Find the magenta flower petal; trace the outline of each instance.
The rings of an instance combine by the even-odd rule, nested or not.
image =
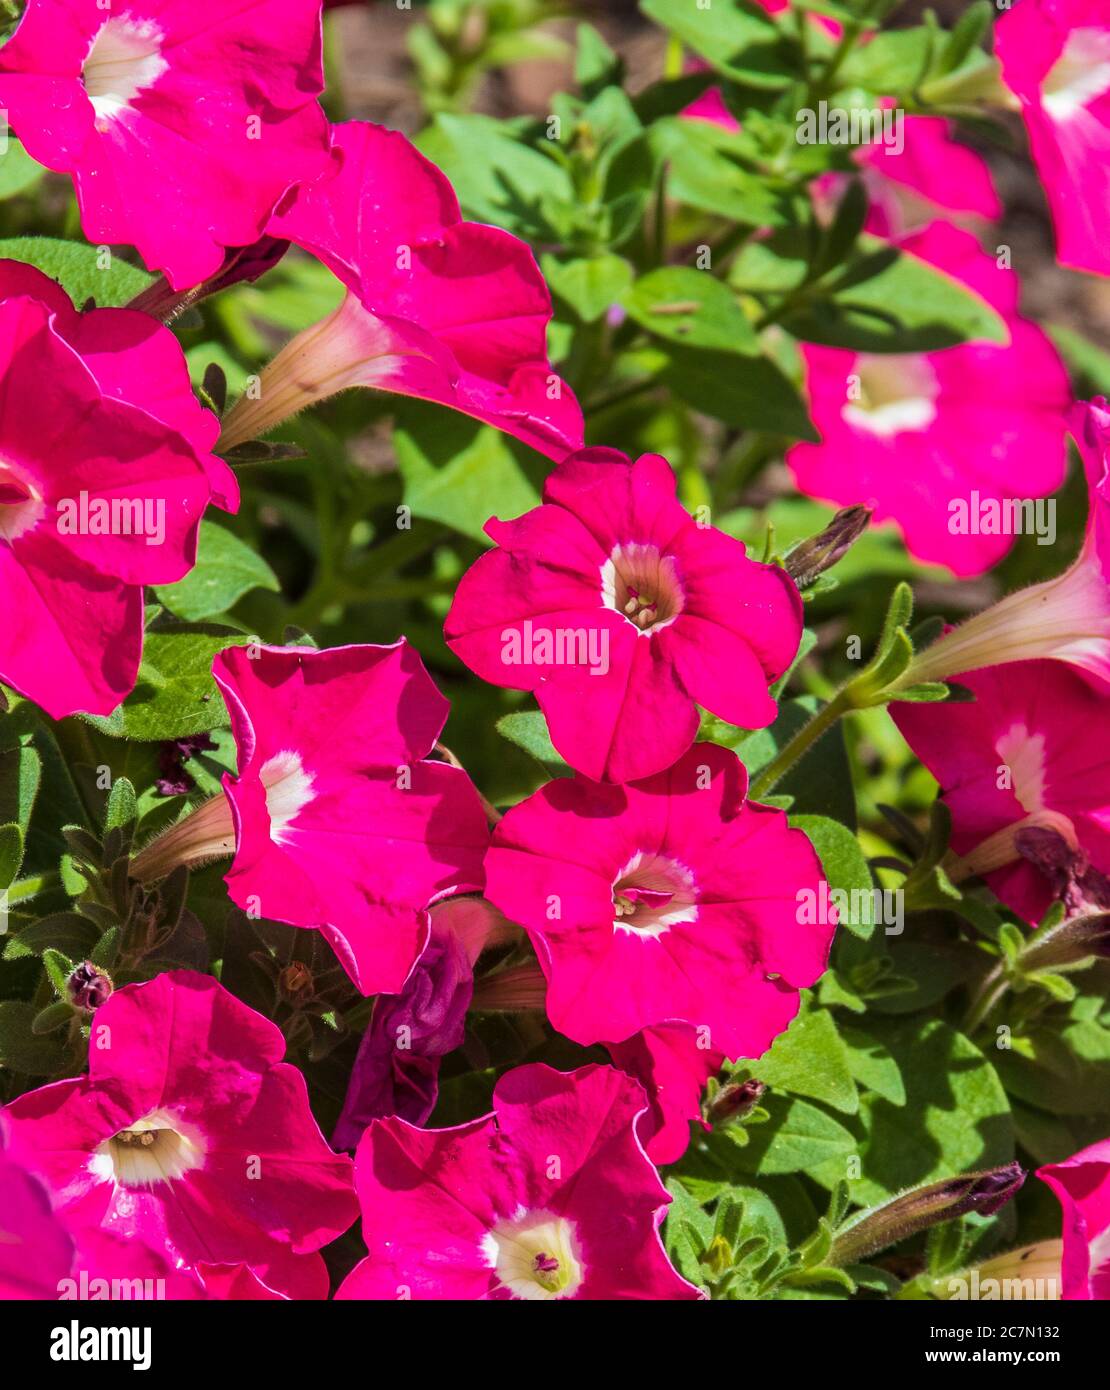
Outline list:
[[[1110,255],[1105,232],[1110,203],[1110,23],[1103,0],[1023,0],[998,16],[994,43],[1005,83],[1018,99],[1029,137],[1032,154],[1052,212],[1059,260],[1066,266],[1103,274],[1110,274]]]
[[[543,505],[512,522],[491,521],[486,529],[497,544],[463,576],[445,625],[448,644],[471,669],[490,683],[535,691],[557,749],[574,768],[595,779],[619,781],[652,775],[679,759],[695,739],[698,726],[697,703],[744,727],[763,727],[775,718],[776,708],[766,688],[794,658],[801,631],[801,597],[783,570],[749,560],[742,543],[694,521],[676,499],[674,474],[663,458],[648,454],[634,463],[613,450],[589,449],[562,462],[546,480]]]
[[[948,704],[894,704],[890,711],[914,752],[938,780],[953,819],[951,843],[968,873],[982,873],[1000,899],[1031,924],[1038,921],[1063,886],[1019,850],[1021,830],[1051,830],[1072,857],[1071,891],[1082,892],[1081,880],[1088,867],[1110,874],[1110,749],[1091,732],[1105,727],[1109,708],[1106,696],[1059,661],[1018,662],[959,675],[958,681],[976,694],[975,702]]]
[[[853,152],[853,161],[860,167],[869,203],[864,230],[882,237],[897,238],[926,227],[943,211],[959,218],[976,217],[995,222],[1004,212],[987,162],[973,150],[953,138],[953,122],[941,117],[901,114],[901,142],[881,140],[862,145]],[[818,208],[830,214],[842,196],[849,176],[831,172],[817,177],[811,189]],[[889,98],[879,104],[893,106]]]
[[[1110,1301],[1110,1142],[1109,1138],[1093,1144],[1063,1162],[1044,1166],[1037,1173],[1052,1189],[1060,1201],[1063,1212],[1062,1296],[1066,1300]]]
[[[697,1120],[708,1130],[702,1118],[701,1099],[708,1078],[717,1074],[726,1061],[723,1054],[701,1043],[708,1041],[693,1026],[680,1022],[669,1022],[643,1031],[620,1043],[608,1044],[608,1049],[615,1065],[641,1082],[649,1098],[649,1108],[638,1122],[638,1131],[648,1156],[655,1163],[661,1165],[675,1162],[686,1152],[690,1138],[690,1121]]]
[[[169,331],[133,312],[105,310],[78,316],[60,288],[32,268],[1,262],[0,271],[0,589],[10,620],[0,650],[0,675],[57,719],[78,711],[107,715],[134,687],[142,646],[142,585],[174,582],[194,565],[199,521],[209,501],[237,507],[238,491],[230,469],[210,453],[217,422],[193,400],[183,355]]]
[[[235,825],[235,859],[226,880],[233,900],[245,910],[324,932],[352,979],[364,993],[398,993],[428,939],[428,904],[442,890],[480,891],[488,829],[480,801],[465,772],[445,763],[428,761],[448,710],[413,648],[403,640],[392,646],[351,646],[317,652],[304,648],[231,649],[218,655],[212,670],[229,706],[239,757],[238,777],[224,779]]]
[[[197,1265],[196,1274],[207,1299],[223,1301],[320,1301],[328,1298],[329,1276],[323,1257],[317,1252],[301,1255],[291,1253],[284,1247],[276,1247],[271,1255],[254,1265]]]
[[[73,176],[85,234],[94,243],[135,245],[150,268],[163,271],[176,291],[194,287],[220,270],[227,247],[250,245],[259,238],[277,201],[296,182],[318,176],[330,163],[326,121],[315,99],[323,86],[319,0],[247,0],[218,15],[171,0],[132,0],[118,15],[91,0],[30,0],[17,30],[0,51],[0,103],[29,152],[45,166]]]
[[[266,1263],[286,1252],[313,1253],[347,1229],[355,1214],[350,1161],[331,1152],[310,1113],[303,1074],[281,1061],[285,1043],[279,1030],[208,977],[178,970],[116,991],[95,1016],[88,1075],[24,1094],[8,1107],[14,1146],[30,1155],[52,1190],[58,1210],[74,1228],[93,1227],[164,1253],[172,1265]]]
[[[571,390],[551,370],[545,336],[552,312],[550,294],[528,245],[499,228],[463,221],[448,179],[401,135],[361,121],[333,126],[332,140],[342,162],[339,173],[298,189],[269,224],[273,235],[292,240],[322,259],[349,288],[345,302],[331,317],[295,338],[265,370],[259,399],[240,401],[224,421],[225,446],[258,436],[303,406],[353,386],[365,386],[442,403],[505,431],[552,458],[560,459],[583,444],[583,417]]]
[[[709,744],[695,744],[672,769],[643,781],[619,786],[595,784],[580,776],[553,782],[509,811],[498,825],[486,862],[487,898],[528,932],[548,981],[547,1010],[556,1028],[579,1043],[622,1042],[643,1029],[680,1019],[700,1030],[709,1047],[733,1058],[760,1056],[798,1012],[798,990],[813,985],[825,967],[835,923],[812,924],[800,909],[805,889],[817,894],[823,881],[819,861],[804,833],[788,828],[784,813],[746,802],[746,773],[735,753]],[[639,900],[625,891],[639,887],[668,895],[663,902]]]
[[[657,1232],[669,1199],[634,1130],[646,1103],[640,1085],[613,1068],[589,1066],[566,1075],[539,1064],[517,1067],[496,1083],[492,1114],[453,1129],[423,1132],[398,1119],[375,1120],[363,1137],[355,1163],[368,1256],[343,1283],[337,1296],[346,1299],[636,1299],[649,1300],[696,1299],[700,1294],[670,1267]]]
[[[987,163],[977,152],[951,138],[952,123],[940,116],[904,115],[902,150],[881,141],[866,144],[855,155],[857,162],[875,176],[867,181],[873,205],[882,212],[886,224],[882,234],[900,233],[902,217],[891,184],[936,208],[959,214],[970,214],[992,221],[1001,217],[1003,210]]]
[[[27,1166],[8,1149],[6,1112],[0,1110],[0,1275],[0,1300],[55,1299],[58,1295],[60,1282],[69,1276],[74,1254],[74,1242],[71,1234],[55,1211],[48,1188],[32,1168]]]
[[[1008,346],[972,343],[928,354],[859,354],[821,347],[805,348],[811,408],[822,441],[792,446],[787,460],[802,492],[839,504],[869,503],[878,522],[893,521],[903,533],[910,553],[922,560],[943,565],[960,577],[980,574],[998,562],[1013,544],[1014,535],[988,516],[990,504],[998,511],[1007,500],[1045,497],[1062,484],[1066,467],[1065,431],[1070,395],[1065,370],[1046,335],[1016,314],[1017,278],[980,250],[972,235],[938,222],[901,242],[903,248],[967,285],[1002,313],[1012,338]]]

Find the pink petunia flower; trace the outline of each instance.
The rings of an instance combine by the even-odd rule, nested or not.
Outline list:
[[[788,828],[785,813],[746,801],[747,773],[735,753],[711,744],[696,744],[670,770],[643,781],[617,786],[595,784],[580,776],[556,780],[507,812],[496,828],[486,863],[488,899],[527,930],[548,981],[547,1008],[554,1027],[579,1043],[622,1042],[642,1029],[681,1019],[700,1030],[707,1046],[733,1058],[760,1056],[798,1012],[799,990],[815,983],[825,967],[836,922],[814,922],[823,877],[817,856],[804,833]]]
[[[786,457],[799,488],[808,495],[842,504],[867,503],[874,508],[875,520],[896,522],[915,558],[945,566],[960,578],[982,573],[1005,556],[1015,539],[1006,506],[1048,495],[1061,485],[1066,471],[1065,426],[1070,397],[1066,372],[1046,335],[1017,315],[1017,279],[982,252],[972,235],[940,222],[899,242],[901,247],[974,290],[1004,317],[1011,337],[1008,346],[972,342],[935,352],[908,354],[863,354],[817,346],[804,347],[812,414],[822,440],[793,446]]]
[[[56,1210],[52,1193],[30,1160],[36,1156],[25,1148],[17,1156],[7,1144],[8,1121],[0,1109],[0,1300],[102,1300],[107,1298],[193,1300],[197,1299],[326,1299],[329,1279],[320,1254],[295,1255],[280,1246],[255,1271],[243,1264],[177,1267],[158,1251],[99,1226],[85,1226],[68,1211]]]
[[[368,1257],[352,1271],[336,1296],[345,1299],[527,1300],[696,1299],[701,1295],[669,1265],[658,1232],[669,1197],[635,1134],[635,1121],[646,1105],[641,1087],[621,1072],[595,1065],[566,1074],[537,1063],[517,1068],[497,1081],[491,1114],[452,1129],[423,1131],[399,1119],[375,1120],[362,1138],[355,1164]]]
[[[295,241],[321,259],[349,289],[343,303],[331,316],[295,337],[263,371],[257,392],[240,400],[224,420],[225,448],[259,436],[304,407],[359,385],[442,403],[503,430],[552,458],[560,459],[583,444],[582,414],[570,389],[554,374],[546,352],[546,329],[552,313],[550,294],[528,245],[499,228],[463,221],[450,181],[401,135],[362,121],[333,127],[333,143],[343,162],[338,175],[301,188],[269,225],[273,235]]]
[[[1110,15],[1103,0],[1020,0],[998,17],[995,32],[995,49],[1005,84],[1016,97],[1027,129],[1031,151],[1052,212],[1060,262],[1077,269],[1110,275],[1110,252],[1105,231],[1110,213]]]
[[[236,999],[213,978],[177,970],[116,991],[94,1017],[87,1076],[48,1085],[18,1098],[7,1109],[15,1151],[28,1153],[49,1184],[57,1207],[72,1227],[92,1227],[150,1248],[177,1267],[244,1263],[264,1267],[285,1255],[313,1253],[345,1231],[357,1213],[349,1160],[328,1148],[311,1114],[302,1073],[280,1060],[286,1047],[280,1029]]]
[[[592,778],[619,781],[648,776],[674,763],[693,743],[699,724],[696,702],[731,723],[754,729],[772,723],[777,709],[766,687],[786,669],[797,650],[802,624],[800,595],[784,570],[747,559],[744,544],[692,518],[678,502],[671,467],[658,455],[644,455],[635,463],[613,450],[587,449],[560,464],[546,480],[543,505],[512,522],[490,521],[485,529],[497,544],[462,577],[444,628],[449,646],[472,670],[491,684],[533,691],[548,721],[554,746],[571,765]]]
[[[320,0],[246,0],[218,13],[172,0],[129,0],[116,11],[95,0],[30,0],[18,28],[0,52],[0,102],[24,145],[38,162],[73,177],[85,235],[95,244],[134,244],[150,268],[163,271],[175,290],[189,289],[217,272],[229,247],[246,246],[259,238],[276,203],[294,183],[319,176],[330,164],[326,121],[316,99],[323,87]]]
[[[961,858],[953,868],[953,876],[982,875],[999,898],[1028,922],[1036,924],[1054,899],[1062,896],[1077,913],[1087,899],[1098,903],[1110,885],[1102,878],[1110,869],[1110,698],[1058,661],[1028,661],[959,675],[959,681],[976,695],[974,703],[892,704],[891,714],[916,755],[937,778],[952,816],[952,848]]]
[[[1110,1139],[1094,1143],[1065,1161],[1040,1168],[1037,1175],[1050,1186],[1060,1201],[1063,1212],[1062,1297],[1066,1300],[1110,1301]]]
[[[1062,575],[1015,592],[948,631],[915,657],[899,684],[944,680],[961,672],[1014,662],[1046,658],[1070,664],[1104,691],[1110,683],[1110,406],[1101,398],[1074,406],[1068,427],[1079,444],[1090,498],[1085,540],[1078,558]]]
[[[182,351],[170,332],[141,313],[107,308],[79,315],[58,285],[31,267],[4,260],[0,266],[0,601],[8,620],[0,644],[0,676],[57,719],[79,711],[108,715],[135,686],[143,637],[143,584],[171,584],[195,564],[199,520],[210,501],[232,511],[238,506],[238,487],[227,465],[210,453],[219,424],[193,397]]]
[[[320,929],[363,994],[399,992],[428,939],[430,901],[448,891],[480,891],[488,828],[478,795],[464,772],[443,762],[428,760],[449,710],[414,649],[404,639],[391,646],[356,645],[325,650],[274,647],[232,648],[217,655],[212,671],[229,707],[239,760],[237,777],[224,777],[224,790],[151,843],[132,863],[132,875],[146,882],[161,877],[180,863],[195,864],[233,853],[235,858],[226,879],[232,900],[252,915]]]
[[[719,1072],[726,1061],[724,1055],[710,1046],[705,1033],[685,1022],[669,1022],[641,1031],[623,1042],[608,1044],[608,1050],[615,1065],[641,1082],[649,1098],[649,1108],[640,1118],[638,1132],[649,1158],[658,1165],[674,1163],[686,1152],[690,1138],[690,1122],[697,1119],[705,1129],[710,1128],[702,1118],[701,1100],[707,1080]]]

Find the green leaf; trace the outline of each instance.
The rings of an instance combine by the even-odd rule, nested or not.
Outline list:
[[[644,361],[679,398],[694,409],[730,425],[814,441],[818,438],[798,389],[775,363],[762,356],[746,356],[671,343],[643,354]]]
[[[112,926],[101,938],[90,953],[89,958],[94,965],[106,970],[112,969],[115,963],[122,934],[121,929],[117,926]]]
[[[136,800],[134,787],[126,777],[119,777],[112,784],[105,815],[105,830],[132,826],[136,819]]]
[[[42,953],[47,949],[52,949],[74,960],[84,959],[97,944],[99,933],[94,923],[82,915],[72,912],[62,912],[48,916],[21,928],[8,942],[4,952],[5,960]]]
[[[718,71],[743,84],[758,88],[778,89],[787,86],[797,75],[791,60],[791,51],[774,22],[758,10],[720,1],[708,7],[699,5],[696,0],[641,0],[640,9],[647,17],[678,35],[686,45]]]
[[[9,136],[5,147],[0,155],[0,198],[8,198],[27,191],[40,181],[47,171],[27,154],[24,147]]]
[[[408,408],[397,417],[406,423],[393,431],[393,446],[405,487],[404,498],[414,515],[444,524],[487,545],[491,543],[483,528],[490,517],[511,520],[539,504],[540,494],[503,433],[447,411],[423,412]]]
[[[608,254],[587,258],[563,259],[546,252],[541,259],[542,268],[552,292],[567,303],[584,323],[596,322],[613,306],[619,303],[633,281],[633,271],[629,262],[620,256]]]
[[[991,1049],[994,1063],[1008,1090],[1026,1103],[1055,1115],[1072,1116],[1110,1113],[1110,1029],[1091,1019],[1077,1019],[1065,1022],[1058,1020],[1034,1023],[1014,1033],[1013,1046]]]
[[[914,928],[902,935],[885,935],[884,949],[891,962],[892,973],[910,982],[908,988],[871,1001],[872,1008],[881,1014],[907,1014],[931,1007],[964,983],[982,967],[983,955],[961,935],[952,929],[951,919],[932,913],[920,913],[912,918]]]
[[[849,1070],[861,1087],[875,1092],[898,1107],[904,1104],[906,1093],[898,1063],[885,1046],[876,1039],[859,1029],[840,1025],[840,1036],[845,1049]]]
[[[24,850],[23,833],[19,823],[0,824],[0,892],[8,888],[15,879],[22,863]]]
[[[502,716],[496,723],[497,732],[549,769],[567,769],[567,765],[552,744],[544,715],[538,711],[525,711]]]
[[[641,277],[623,296],[623,305],[634,320],[656,335],[695,347],[714,349],[751,356],[760,354],[760,346],[754,330],[729,289],[708,272],[685,267],[664,267]]]
[[[46,237],[18,237],[0,240],[0,258],[8,258],[34,265],[61,284],[79,310],[90,298],[100,307],[116,307],[127,304],[153,282],[154,277],[126,262],[116,255],[85,243],[72,242]]]
[[[0,820],[19,824],[26,836],[42,777],[42,760],[37,749],[32,744],[21,744],[0,751]]]
[[[876,897],[871,873],[856,836],[842,824],[827,817],[804,815],[791,815],[790,822],[793,827],[804,832],[810,840],[820,860],[829,885],[831,902],[838,910],[839,926],[862,938],[870,938],[878,925],[885,902]],[[833,892],[847,896],[832,897]]]
[[[650,128],[648,135],[657,159],[667,165],[667,194],[680,202],[728,219],[744,226],[776,227],[785,221],[784,201],[766,181],[739,163],[741,153],[736,136],[706,122],[676,118],[662,118]]]
[[[747,1129],[748,1144],[738,1152],[736,1163],[739,1168],[762,1175],[770,1175],[809,1171],[821,1164],[840,1162],[856,1151],[857,1143],[851,1132],[819,1108],[805,1101],[770,1094],[762,1101],[771,1116],[768,1123]]]
[[[213,628],[181,628],[147,632],[137,686],[127,701],[107,717],[87,716],[87,722],[110,736],[148,741],[165,741],[205,732],[227,723],[227,710],[212,678],[211,667],[216,654],[230,646],[247,644],[246,636]]]
[[[64,998],[67,992],[68,979],[73,972],[74,964],[69,958],[54,948],[46,948],[42,954],[42,960],[47,975],[58,994]]]
[[[858,1110],[859,1103],[846,1049],[831,1015],[823,1010],[815,1010],[798,1016],[785,1033],[781,1034],[767,1054],[751,1065],[753,1075],[773,1088],[821,1101],[844,1113],[853,1114]]]
[[[1069,327],[1057,324],[1046,325],[1046,330],[1064,358],[1076,380],[1077,394],[1086,397],[1110,393],[1110,354]]]
[[[906,1087],[903,1105],[877,1095],[864,1095],[854,1127],[860,1131],[861,1174],[857,1179],[848,1174],[853,1201],[865,1206],[879,1203],[908,1187],[939,1180],[954,1173],[983,1169],[1013,1160],[1014,1131],[1007,1098],[995,1069],[974,1044],[947,1024],[935,1019],[891,1025],[875,1022],[868,1029],[896,1060]],[[828,1164],[810,1174],[829,1187],[846,1176],[843,1164]]]
[[[544,209],[554,202],[574,204],[574,193],[568,174],[550,158],[514,137],[503,124],[485,115],[439,114],[414,142],[450,178],[466,215],[501,226],[530,240],[550,239],[551,228]]]
[[[39,1036],[51,1033],[68,1024],[74,1016],[74,1011],[71,1005],[65,1000],[59,1000],[46,1007],[36,1014],[31,1024],[32,1035]]]
[[[270,567],[246,544],[231,532],[211,521],[203,520],[200,527],[196,566],[184,578],[171,585],[157,586],[154,591],[159,601],[173,614],[186,621],[199,621],[227,612],[242,595],[257,587],[277,592],[280,586]]]
[[[0,1066],[32,1076],[47,1076],[61,1069],[64,1055],[62,1040],[57,1036],[36,1037],[32,1032],[33,1022],[39,1011],[34,1005],[21,1000],[2,1000],[0,1004]]]
[[[593,25],[581,22],[576,29],[577,44],[574,73],[575,81],[587,100],[610,85],[618,85],[622,82],[624,66],[623,62]]]
[[[874,35],[867,44],[858,45],[841,70],[840,83],[842,88],[858,87],[877,95],[905,92],[913,88],[929,69],[933,55],[937,30],[922,25],[911,28],[885,31]]]
[[[866,235],[860,238],[861,253],[850,262],[846,271],[831,281],[820,300],[806,303],[781,318],[784,329],[806,341],[863,352],[907,353],[937,350],[971,340],[1005,344],[1009,335],[1003,320],[989,304],[955,279],[914,256]]]

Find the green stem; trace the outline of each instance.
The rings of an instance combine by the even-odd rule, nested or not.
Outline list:
[[[961,1029],[965,1036],[972,1037],[989,1015],[991,1011],[1009,989],[1009,982],[1005,975],[1001,961],[983,979],[974,997]]]
[[[854,707],[848,697],[846,690],[842,690],[790,739],[773,759],[757,776],[750,789],[751,799],[756,800],[768,793],[788,770],[803,757],[824,734],[838,722],[841,717]]]

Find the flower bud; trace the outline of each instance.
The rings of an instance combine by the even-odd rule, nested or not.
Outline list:
[[[973,1213],[983,1216],[993,1215],[1021,1189],[1026,1173],[1018,1163],[1011,1163],[991,1170],[958,1176],[910,1190],[887,1203],[864,1212],[849,1226],[837,1233],[826,1263],[839,1267],[862,1262],[875,1253],[942,1222]]]
[[[74,969],[67,982],[67,994],[70,1002],[75,1007],[91,1013],[102,1006],[113,992],[113,983],[107,973],[91,962],[86,960]]]
[[[798,543],[784,558],[784,567],[800,589],[808,587],[823,573],[834,566],[856,542],[870,523],[873,509],[862,505],[855,505],[839,511],[825,529],[817,535]]]

